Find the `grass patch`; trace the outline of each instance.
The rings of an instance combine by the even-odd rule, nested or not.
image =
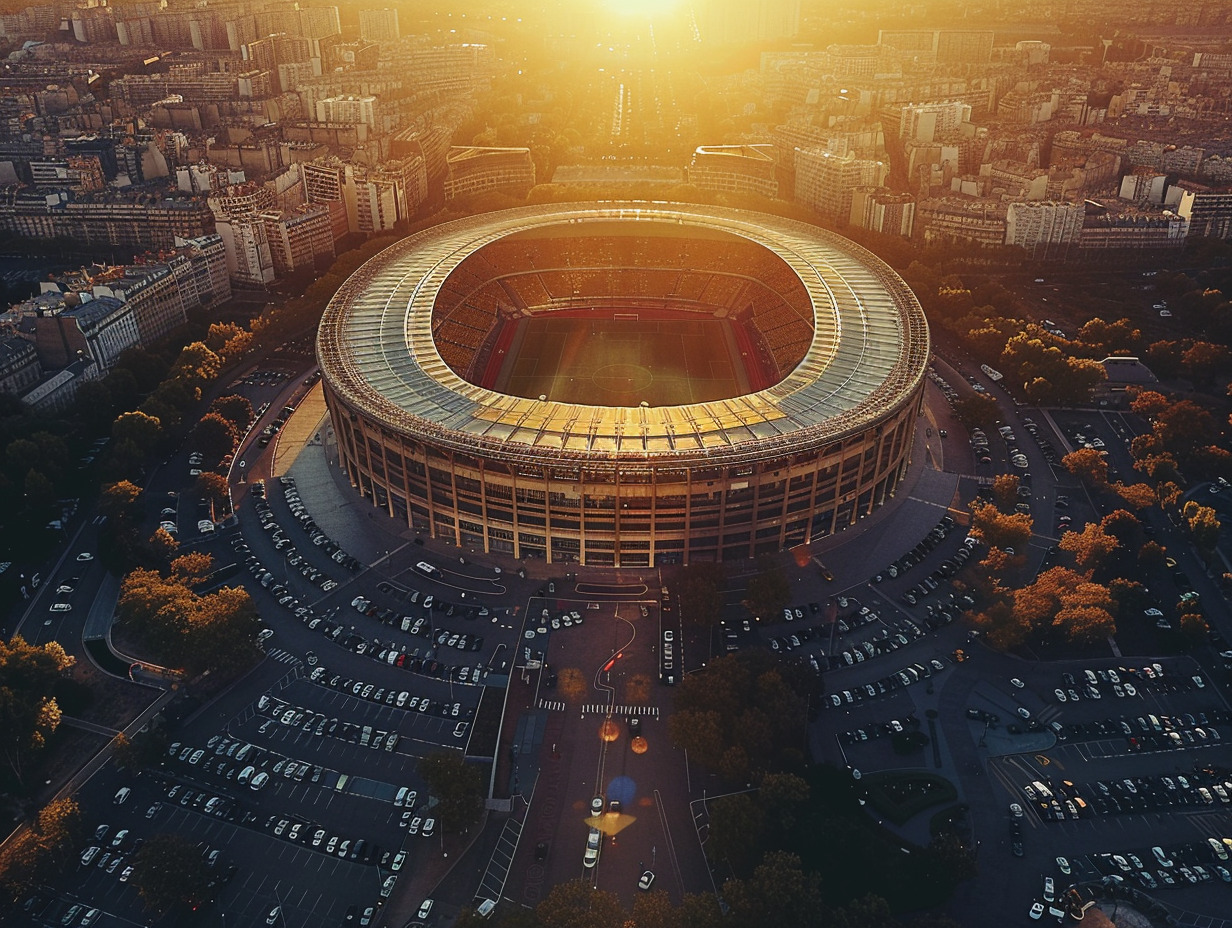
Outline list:
[[[867,799],[881,815],[894,824],[901,826],[915,815],[933,806],[956,801],[957,791],[951,782],[941,777],[926,773],[893,771],[877,773],[866,774],[861,781],[867,792]]]

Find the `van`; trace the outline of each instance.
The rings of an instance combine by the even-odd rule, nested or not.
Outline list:
[[[415,564],[416,569],[429,576],[435,577],[439,577],[441,574],[440,570],[428,562],[424,561],[420,561]]]

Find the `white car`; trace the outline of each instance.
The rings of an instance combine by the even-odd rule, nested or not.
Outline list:
[[[1029,914],[1032,919],[1037,920],[1041,918],[1044,912],[1044,906],[1041,902],[1037,901],[1032,904]]]

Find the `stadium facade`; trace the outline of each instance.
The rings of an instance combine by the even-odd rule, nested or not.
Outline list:
[[[849,526],[891,497],[907,470],[916,418],[920,414],[929,355],[928,327],[916,297],[890,267],[852,242],[810,225],[767,215],[693,205],[629,202],[528,207],[443,224],[397,243],[365,264],[338,290],[323,318],[316,343],[341,466],[362,497],[418,532],[471,550],[585,565],[631,567],[745,558],[801,545]],[[755,390],[686,405],[584,405],[490,389],[520,319],[561,311],[577,316],[582,309],[630,319],[658,312],[737,321],[750,336],[737,346]]]

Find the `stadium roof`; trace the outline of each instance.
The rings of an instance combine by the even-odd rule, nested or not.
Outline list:
[[[328,385],[344,402],[392,428],[458,451],[551,465],[569,459],[620,460],[676,459],[683,463],[726,463],[815,448],[869,428],[911,400],[925,376],[929,354],[928,326],[915,296],[886,264],[850,241],[810,225],[764,214],[685,204],[626,202],[548,205],[491,213],[437,226],[395,244],[366,263],[338,291],[324,315],[318,337],[318,353]],[[456,375],[438,353],[432,337],[433,304],[446,277],[474,250],[517,231],[611,221],[671,223],[687,238],[689,226],[719,230],[759,243],[781,257],[800,277],[814,306],[815,330],[812,345],[801,363],[774,387],[748,395],[683,406],[609,407],[559,403],[511,396],[476,386]]]

